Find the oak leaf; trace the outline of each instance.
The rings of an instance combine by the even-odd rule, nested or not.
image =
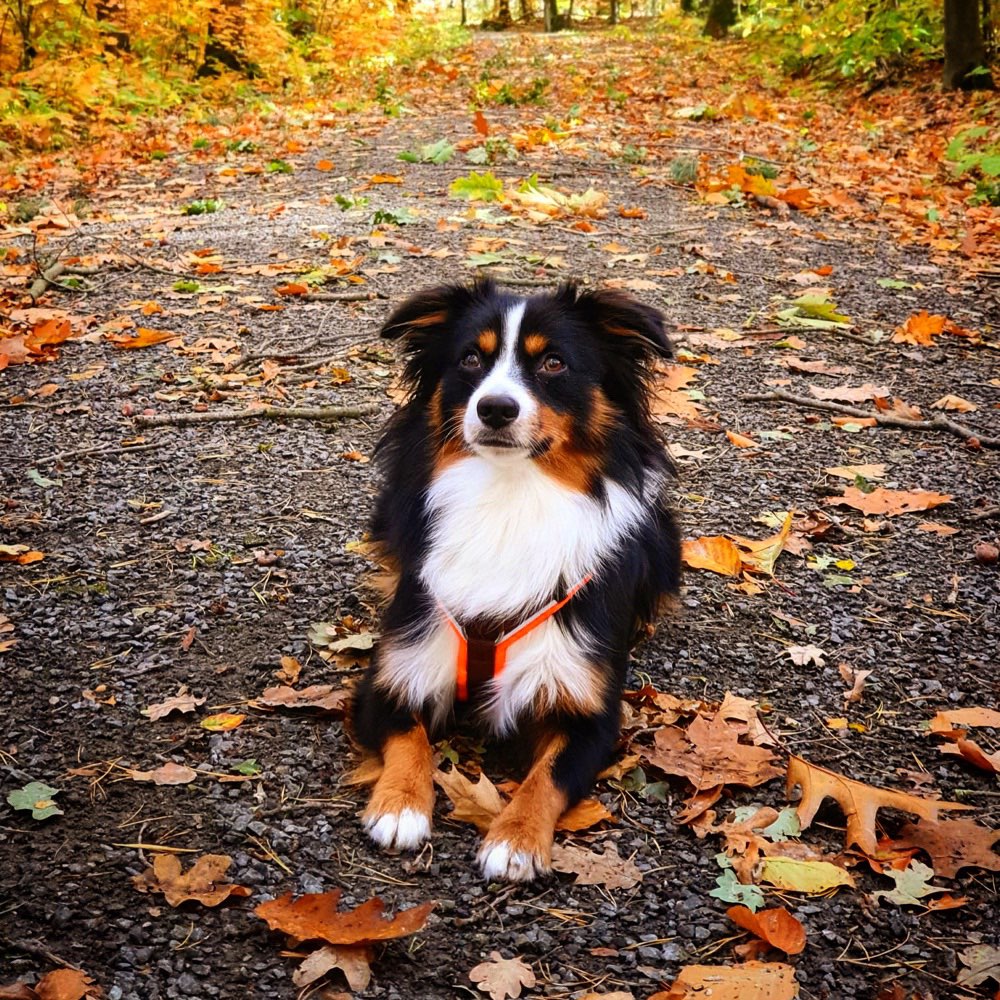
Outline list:
[[[210,854],[199,857],[187,872],[183,872],[180,860],[173,854],[161,855],[154,858],[153,865],[142,873],[133,877],[132,881],[135,888],[144,893],[162,893],[170,906],[176,907],[190,900],[195,900],[209,907],[217,906],[231,896],[251,896],[251,890],[241,885],[225,883],[221,880],[233,862],[228,856]]]
[[[105,338],[117,349],[137,349],[181,339],[181,335],[174,332],[138,327],[135,336],[124,334],[107,334]]]
[[[631,860],[622,858],[613,844],[606,845],[601,855],[573,845],[555,845],[552,849],[552,868],[557,871],[577,875],[573,884],[584,885],[601,885],[608,889],[629,889],[643,880],[643,874]]]
[[[842,495],[824,498],[823,502],[828,505],[838,505],[851,507],[871,515],[895,516],[916,511],[928,510],[951,501],[953,496],[925,490],[906,491],[877,488],[868,494],[854,487],[847,487]]]
[[[346,709],[350,694],[349,690],[336,688],[332,685],[317,684],[298,690],[289,686],[281,685],[265,689],[262,695],[256,700],[256,704],[273,708],[290,708],[317,709],[342,715]]]
[[[803,952],[806,942],[806,936],[804,928],[800,921],[782,906],[755,912],[744,906],[731,906],[726,912],[729,919],[742,928],[749,931],[773,947],[780,949],[790,956]]]
[[[709,997],[713,1000],[793,1000],[800,995],[792,966],[782,963],[765,963],[757,961],[749,961],[736,966],[719,966],[695,965],[682,968],[668,991],[656,993],[648,1000],[679,1000]]]
[[[435,771],[434,781],[444,790],[454,807],[448,818],[473,824],[481,834],[485,834],[496,817],[502,810],[505,804],[497,788],[483,772],[475,784],[454,766],[450,771]]]
[[[531,967],[520,958],[504,959],[499,952],[492,951],[488,960],[474,967],[468,974],[470,980],[475,983],[480,991],[488,993],[492,1000],[504,1000],[520,997],[523,987],[530,989],[536,985],[536,977]]]
[[[911,861],[906,869],[900,870],[889,867],[881,872],[895,882],[895,887],[891,890],[879,890],[872,893],[873,898],[885,899],[898,905],[925,905],[923,898],[933,894],[946,892],[945,888],[928,885],[929,880],[935,876],[934,870],[918,861]]]
[[[127,773],[132,780],[141,782],[148,781],[158,785],[181,785],[188,784],[197,778],[198,772],[191,767],[173,762],[167,762],[158,768],[148,771],[129,769]]]
[[[801,786],[802,794],[797,810],[802,830],[808,828],[825,797],[833,797],[840,805],[846,817],[846,845],[856,844],[867,854],[873,854],[877,847],[875,824],[878,809],[885,807],[898,809],[918,816],[925,820],[936,821],[940,810],[963,810],[971,808],[967,805],[939,800],[929,800],[898,791],[878,788],[848,778],[792,755],[789,759],[786,788],[788,794],[796,783]]]
[[[260,904],[254,910],[255,914],[264,919],[272,930],[279,930],[298,940],[322,940],[335,945],[360,945],[412,935],[423,928],[435,904],[425,903],[400,912],[390,919],[383,918],[384,903],[380,898],[374,897],[353,910],[338,912],[337,908],[341,894],[340,888],[324,893],[306,894],[294,900],[291,892]]]
[[[85,1000],[85,998],[96,998],[104,996],[103,990],[94,984],[92,978],[80,970],[64,968],[51,971],[44,976],[36,983],[30,996],[39,1000]]]
[[[962,868],[975,867],[1000,872],[1000,855],[992,848],[1000,839],[1000,830],[992,830],[979,825],[969,818],[931,822],[906,823],[891,844],[896,848],[919,848],[930,857],[935,871],[943,878],[954,878]]]
[[[1000,948],[987,944],[969,946],[957,955],[966,968],[961,971],[958,980],[958,985],[973,987],[981,984],[991,978],[995,983],[1000,984]]]
[[[300,988],[310,985],[335,968],[343,972],[351,989],[356,992],[364,991],[371,982],[370,963],[373,957],[371,949],[367,946],[336,946],[327,944],[308,955],[292,976],[293,983]]]
[[[195,708],[205,702],[205,697],[198,698],[190,693],[186,685],[182,685],[175,696],[170,697],[159,703],[153,704],[142,710],[142,714],[147,716],[152,722],[165,717],[175,710],[184,713],[194,712]]]

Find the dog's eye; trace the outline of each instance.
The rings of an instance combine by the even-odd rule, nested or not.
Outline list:
[[[469,350],[462,358],[460,362],[460,367],[467,370],[477,370],[481,368],[481,359],[479,353],[474,350]]]
[[[547,354],[541,363],[540,370],[547,374],[557,374],[565,370],[567,366],[561,357],[555,354]]]

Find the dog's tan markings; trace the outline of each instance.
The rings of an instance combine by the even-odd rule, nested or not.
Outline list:
[[[443,413],[443,405],[442,401],[443,391],[440,385],[435,390],[430,401],[428,409],[428,420],[431,427],[435,432],[439,432],[444,422]]]
[[[579,492],[588,492],[603,468],[605,460],[604,445],[616,418],[616,409],[598,387],[592,391],[591,407],[585,427],[576,428],[569,414],[559,413],[543,406],[539,409],[538,440],[550,442],[547,449],[537,460],[545,472],[566,486]]]
[[[375,785],[363,818],[367,824],[373,824],[386,815],[401,816],[406,809],[427,818],[428,824],[433,810],[434,798],[432,778],[432,752],[424,726],[418,722],[409,732],[390,735],[382,749],[383,771]]]
[[[524,350],[528,355],[533,357],[541,354],[548,346],[548,339],[540,334],[532,333],[525,336],[523,342]]]
[[[412,319],[407,320],[405,325],[411,327],[423,328],[435,325],[440,325],[445,323],[447,319],[447,311],[442,310],[423,314]]]
[[[556,786],[552,773],[555,759],[566,745],[566,736],[558,735],[543,740],[538,749],[532,767],[510,802],[490,826],[479,855],[487,877],[500,876],[516,880],[528,880],[549,868],[555,825],[568,803],[565,793]],[[506,871],[500,871],[506,859]]]
[[[492,355],[497,349],[499,339],[497,334],[494,330],[488,329],[482,331],[477,338],[477,344],[480,350],[486,355]]]

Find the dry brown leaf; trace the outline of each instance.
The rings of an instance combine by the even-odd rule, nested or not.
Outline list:
[[[832,365],[827,361],[823,360],[811,361],[805,361],[793,356],[779,359],[779,363],[788,368],[790,371],[809,374],[844,375],[851,375],[855,373],[855,369],[848,366]]]
[[[615,818],[605,807],[601,802],[595,799],[586,799],[581,801],[562,814],[556,824],[555,829],[561,831],[576,832],[589,829],[601,822],[616,822]]]
[[[912,405],[897,396],[890,399],[880,397],[874,400],[876,409],[889,415],[911,420],[922,420],[922,412],[918,406]]]
[[[447,772],[439,770],[434,773],[434,781],[444,790],[454,807],[448,818],[473,824],[481,834],[485,834],[496,817],[504,807],[505,803],[496,787],[483,772],[475,784],[454,766]]]
[[[957,728],[968,727],[985,727],[1000,728],[1000,710],[980,707],[971,707],[960,709],[939,711],[932,719],[929,724],[931,732],[938,734],[945,734]]]
[[[104,995],[103,990],[94,984],[92,979],[83,971],[72,969],[58,969],[48,973],[37,982],[31,995],[39,1000],[84,1000],[84,998],[98,998]]]
[[[685,539],[682,543],[682,560],[685,566],[696,569],[704,569],[728,576],[739,576],[742,570],[742,559],[739,550],[731,540],[723,536],[705,536],[692,540]]]
[[[805,949],[806,935],[802,923],[783,907],[773,908],[755,912],[743,905],[735,905],[726,910],[727,916],[738,926],[749,931],[773,947],[780,949],[789,955],[799,954]]]
[[[916,511],[928,510],[951,501],[953,496],[925,490],[906,491],[877,488],[868,494],[854,487],[847,487],[841,496],[827,497],[822,501],[828,505],[848,506],[871,515],[895,516]]]
[[[946,537],[958,533],[960,529],[938,522],[924,521],[917,525],[918,530]]]
[[[799,989],[792,966],[782,963],[764,963],[757,961],[749,961],[736,966],[718,966],[696,965],[683,967],[668,991],[655,994],[648,1000],[682,1000],[686,998],[710,998],[714,1000],[793,1000],[799,996]]]
[[[892,842],[893,848],[918,848],[926,852],[931,859],[934,870],[941,877],[954,878],[962,868],[975,867],[1000,872],[1000,855],[992,848],[1000,839],[1000,830],[991,830],[976,823],[972,819],[956,819],[930,822],[907,823],[900,830],[898,835]]]
[[[653,750],[639,750],[648,762],[666,773],[684,776],[699,790],[722,784],[757,786],[781,775],[781,769],[773,765],[776,756],[764,747],[739,743],[739,731],[717,714],[710,722],[699,715],[689,725],[685,731],[673,726],[664,727],[655,734]]]
[[[867,480],[877,480],[885,477],[887,468],[886,464],[862,464],[831,467],[825,468],[824,472],[829,475],[835,476],[853,481],[859,476]]]
[[[809,385],[810,394],[821,400],[836,401],[851,403],[858,403],[885,397],[889,395],[889,389],[884,386],[879,386],[872,383],[866,383],[858,387],[853,387],[842,386],[829,388],[813,385]]]
[[[961,412],[973,412],[979,409],[975,404],[957,395],[948,394],[931,403],[931,408]]]
[[[677,391],[662,387],[656,387],[654,391],[652,400],[651,413],[658,423],[671,422],[676,423],[680,421],[670,418],[681,418],[689,420],[697,419],[703,408],[697,403],[683,390]]]
[[[824,799],[830,797],[838,802],[846,817],[846,845],[856,844],[867,854],[874,854],[877,848],[876,819],[878,809],[885,807],[898,809],[918,816],[931,822],[937,821],[939,810],[967,810],[971,806],[940,800],[931,800],[898,791],[877,788],[848,778],[792,755],[789,759],[786,787],[787,795],[796,783],[802,788],[802,797],[797,809],[801,830],[808,828]]]
[[[938,750],[943,753],[955,755],[983,770],[996,774],[1000,774],[1000,751],[989,753],[985,752],[975,741],[959,737],[952,742],[939,746]]]
[[[293,983],[299,987],[304,987],[312,984],[334,969],[339,969],[344,975],[352,991],[359,992],[365,990],[371,982],[370,963],[373,957],[372,950],[366,945],[350,946],[336,946],[328,944],[309,954],[292,976]]]
[[[152,722],[165,717],[175,710],[186,714],[195,711],[196,707],[206,702],[204,697],[199,698],[189,693],[187,686],[183,684],[176,695],[167,699],[162,702],[151,705],[142,711]]]
[[[292,686],[298,681],[302,669],[302,665],[295,657],[284,655],[280,658],[280,667],[274,674],[282,684]]]
[[[128,334],[115,334],[109,333],[105,335],[105,339],[112,343],[115,348],[122,349],[137,349],[172,341],[177,341],[181,339],[181,335],[174,332],[137,327],[135,337]]]
[[[523,986],[531,990],[536,984],[536,977],[531,967],[519,957],[504,959],[498,951],[492,951],[488,960],[474,967],[468,974],[469,978],[481,992],[487,993],[493,1000],[503,1000],[520,997]]]
[[[283,685],[267,688],[254,704],[272,708],[292,708],[315,709],[340,715],[345,711],[350,695],[348,690],[328,685],[315,685],[299,690]]]
[[[735,543],[742,550],[740,554],[742,569],[751,572],[772,576],[777,558],[784,549],[792,527],[792,512],[788,512],[779,531],[773,535],[761,540],[752,539],[737,535],[732,536]]]
[[[400,912],[390,919],[383,918],[384,902],[376,896],[353,910],[342,912],[336,911],[342,890],[334,889],[326,893],[306,894],[294,900],[291,892],[263,903],[255,908],[254,913],[264,919],[272,930],[279,930],[300,941],[311,940],[323,940],[334,945],[356,945],[367,944],[411,935],[423,928],[435,904],[425,903]]]
[[[180,785],[189,784],[197,778],[198,772],[191,767],[173,762],[168,762],[158,768],[148,771],[129,769],[127,773],[132,780],[143,782],[151,782],[157,785]]]
[[[838,664],[838,670],[844,682],[851,685],[850,689],[844,692],[845,703],[855,703],[861,700],[865,687],[867,678],[872,674],[873,670],[855,670],[847,663]]]
[[[698,376],[698,369],[680,364],[664,363],[657,370],[656,385],[666,390],[675,391],[685,388]]]
[[[173,854],[155,856],[152,867],[132,879],[133,885],[142,893],[163,893],[168,905],[175,907],[190,900],[195,900],[209,907],[217,906],[231,896],[245,897],[251,895],[251,890],[241,885],[223,883],[222,878],[233,862],[228,856],[210,854],[199,857],[187,872],[183,872],[180,860]]]
[[[586,885],[601,885],[608,889],[629,889],[643,880],[643,874],[631,860],[621,858],[613,844],[606,845],[601,855],[576,846],[555,844],[552,849],[552,868],[558,871],[577,875],[573,884]]]

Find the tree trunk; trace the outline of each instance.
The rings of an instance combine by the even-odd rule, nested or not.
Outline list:
[[[95,17],[100,22],[105,50],[117,50],[120,54],[131,51],[130,37],[122,23],[123,7],[117,0],[97,0],[95,7]]]
[[[944,0],[945,58],[943,73],[943,84],[946,89],[993,89],[995,85],[990,72],[974,73],[977,68],[986,67],[987,58],[980,20],[979,0]]]
[[[736,14],[734,0],[711,0],[704,28],[702,34],[718,39],[726,36],[730,27],[734,26],[736,19]]]
[[[554,32],[560,28],[557,0],[543,0],[544,31],[549,32]]]
[[[465,26],[467,22],[466,0],[460,0],[460,7],[461,17],[460,22],[461,26]]]
[[[509,0],[499,0],[497,11],[497,20],[499,24],[506,28],[512,24],[512,18]]]
[[[610,10],[608,22],[611,25],[617,25],[619,20],[618,15],[618,4],[619,0],[610,0]]]

